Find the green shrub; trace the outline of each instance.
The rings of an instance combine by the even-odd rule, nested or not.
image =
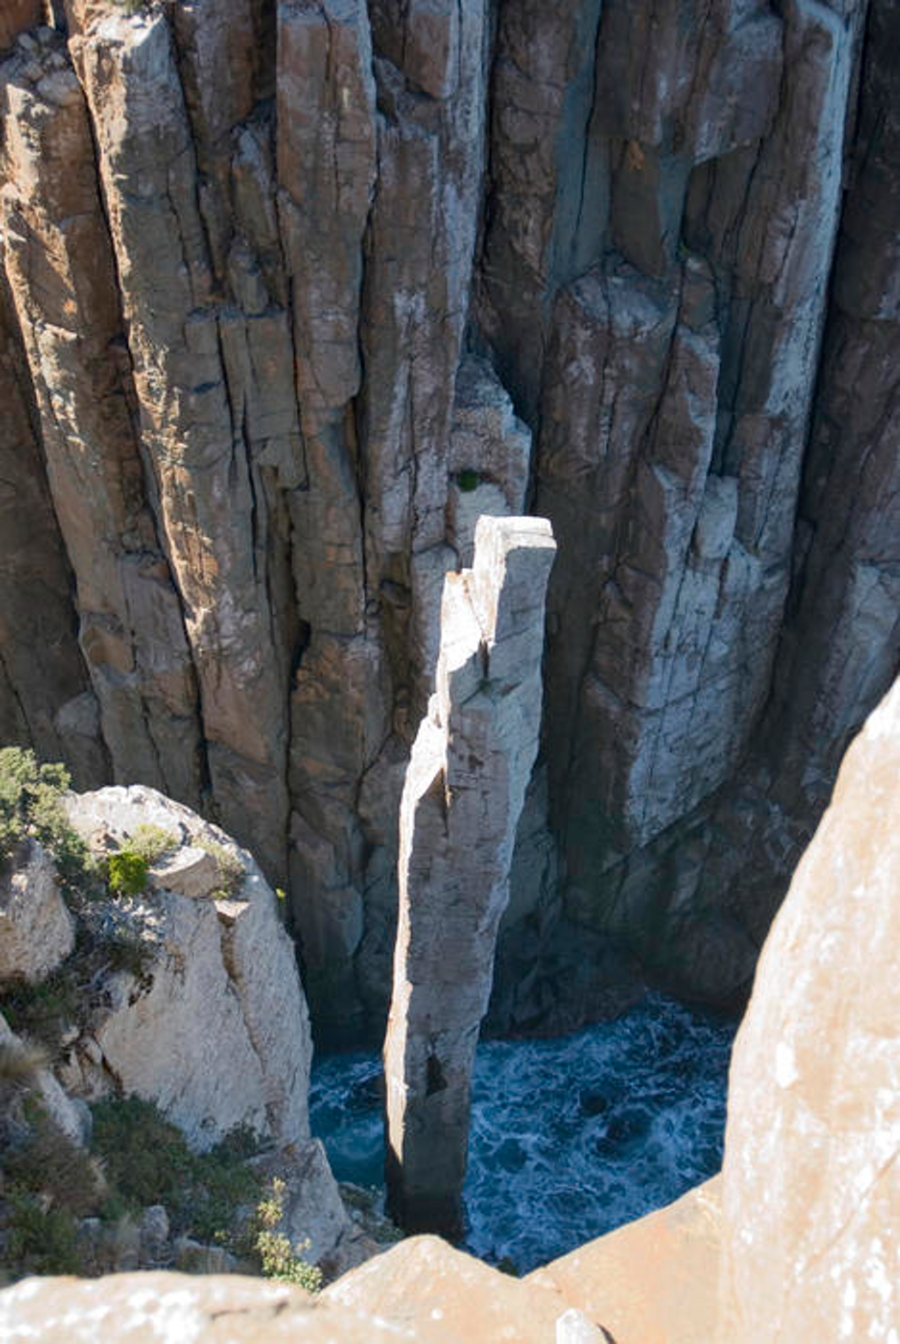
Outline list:
[[[200,847],[214,858],[218,866],[219,885],[210,895],[217,899],[226,899],[235,896],[242,886],[246,877],[246,868],[236,853],[214,840],[201,838],[197,842]]]
[[[140,824],[129,838],[128,850],[151,865],[165,853],[180,843],[178,836],[152,824]]]
[[[275,1230],[283,1215],[283,1201],[286,1187],[284,1181],[276,1177],[272,1181],[270,1194],[259,1202],[256,1210],[257,1232],[255,1247],[264,1277],[297,1285],[312,1293],[318,1292],[322,1284],[322,1271],[302,1258],[301,1253],[309,1247],[309,1241],[292,1246],[286,1235]]]
[[[37,985],[22,983],[7,991],[2,999],[2,1011],[9,1026],[15,1034],[32,1038],[53,1054],[58,1048],[62,1031],[76,1020],[84,1004],[72,963],[66,963]]]
[[[153,1104],[134,1097],[97,1102],[92,1109],[94,1119],[92,1149],[101,1158],[107,1179],[118,1194],[135,1209],[159,1202],[166,1206],[174,1233],[187,1233],[203,1241],[229,1242],[236,1213],[241,1204],[253,1204],[259,1197],[261,1178],[237,1156],[257,1146],[246,1128],[235,1130],[208,1153],[193,1154],[180,1131],[162,1116]]]
[[[66,888],[84,887],[90,875],[88,848],[68,823],[61,800],[71,783],[70,775],[62,764],[38,764],[33,751],[12,747],[0,749],[0,859],[8,858],[23,839],[34,838],[52,853]]]
[[[107,873],[110,890],[116,895],[135,896],[145,889],[149,868],[149,864],[147,860],[128,847],[107,856]]]
[[[0,1084],[23,1084],[32,1081],[36,1072],[47,1064],[47,1055],[41,1047],[17,1040],[2,1040],[0,1044]]]
[[[14,1190],[10,1197],[4,1269],[13,1278],[36,1274],[47,1275],[80,1273],[81,1263],[77,1243],[77,1227],[73,1215],[64,1209],[52,1208],[45,1210],[36,1198]]]
[[[456,474],[456,482],[460,490],[464,492],[472,492],[477,489],[481,482],[480,474],[473,469],[465,469]]]
[[[42,1202],[49,1208],[64,1210],[75,1217],[87,1216],[96,1209],[102,1194],[102,1188],[88,1154],[74,1142],[33,1098],[27,1098],[26,1111],[30,1132],[22,1145],[4,1153],[2,1164],[5,1179],[22,1194],[42,1197]]]

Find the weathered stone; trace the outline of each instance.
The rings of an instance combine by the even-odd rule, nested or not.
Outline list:
[[[160,1262],[166,1253],[170,1232],[170,1225],[168,1215],[164,1206],[158,1204],[146,1207],[143,1211],[140,1220],[141,1254],[143,1263]]]
[[[900,878],[900,681],[871,716],[844,759],[830,807],[796,873],[760,959],[751,1003],[737,1039],[731,1068],[723,1184],[722,1340],[737,1344],[760,1338],[888,1338],[898,1319],[895,1231],[900,1213],[900,1046],[897,1027],[900,1005],[895,955],[900,929],[897,883]]]
[[[418,1236],[407,1239],[348,1274],[321,1294],[325,1304],[371,1313],[380,1319],[407,1327],[416,1339],[454,1342],[462,1340],[554,1341],[557,1320],[566,1310],[566,1300],[544,1285],[527,1286],[430,1236]]]
[[[695,1344],[716,1339],[719,1306],[717,1273],[721,1235],[721,1181],[718,1177],[692,1190],[672,1204],[590,1242],[527,1276],[523,1282],[554,1290],[593,1321],[601,1321],[617,1344]]]
[[[140,440],[159,526],[181,601],[183,623],[202,706],[203,746],[220,816],[230,830],[251,841],[272,876],[283,874],[287,816],[285,780],[287,650],[284,631],[265,594],[268,574],[278,568],[267,552],[266,490],[246,436],[245,388],[230,378],[228,341],[213,296],[213,265],[200,208],[192,128],[169,28],[163,14],[132,19],[117,14],[95,20],[73,44],[93,124],[119,280],[140,421]],[[215,24],[195,30],[196,41],[214,44],[228,38],[228,29]]]
[[[275,1230],[287,1237],[292,1247],[298,1248],[303,1259],[320,1267],[327,1281],[362,1263],[380,1248],[366,1236],[352,1219],[344,1205],[320,1140],[312,1139],[305,1143],[292,1145],[274,1161],[265,1161],[264,1168],[266,1175],[283,1181],[282,1216]]]
[[[179,1236],[173,1244],[175,1269],[187,1273],[201,1275],[229,1274],[238,1267],[235,1258],[222,1246],[203,1244],[188,1236]]]
[[[56,866],[50,855],[35,841],[27,841],[0,867],[0,984],[9,985],[18,981],[38,983],[59,966],[72,951],[75,941],[75,923],[60,893]]]
[[[284,1145],[308,1138],[307,1091],[311,1052],[307,1010],[290,942],[278,918],[275,898],[249,854],[235,850],[228,838],[186,808],[147,788],[135,786],[70,797],[66,805],[71,824],[94,849],[104,853],[126,845],[141,826],[158,827],[178,843],[164,867],[164,878],[138,897],[120,897],[88,914],[110,936],[137,948],[141,965],[134,970],[106,970],[94,1010],[69,1055],[83,1060],[81,1087],[90,1093],[114,1080],[119,1090],[153,1100],[184,1132],[192,1146],[205,1149],[241,1123]],[[235,899],[219,904],[210,869],[197,887],[198,850],[205,844],[223,848],[246,872]],[[177,885],[183,855],[187,892]],[[68,1086],[78,1086],[78,1073],[64,1074]]]
[[[19,34],[37,26],[42,21],[43,0],[9,0],[0,16],[0,52],[11,45]]]
[[[48,1066],[48,1060],[43,1051],[18,1037],[9,1027],[4,1017],[0,1012],[0,1045],[21,1054],[36,1063],[29,1080],[39,1093],[42,1106],[49,1117],[67,1137],[80,1146],[85,1146],[90,1139],[91,1125],[91,1115],[87,1107],[67,1095]]]
[[[154,520],[146,505],[143,474],[130,413],[131,380],[122,349],[122,322],[113,256],[95,173],[93,139],[80,85],[64,56],[65,44],[54,36],[41,47],[41,72],[52,72],[35,81],[21,52],[5,63],[1,77],[5,124],[2,205],[5,268],[24,340],[39,413],[49,481],[66,549],[76,575],[81,647],[98,701],[103,731],[118,777],[128,779],[137,759],[146,781],[191,802],[199,801],[196,689],[184,637],[180,607],[156,539]]]
[[[477,524],[474,568],[446,578],[436,690],[414,745],[400,809],[400,907],[390,1016],[384,1051],[387,1094],[388,1191],[392,1215],[407,1229],[436,1228],[457,1231],[461,1225],[461,1194],[466,1162],[471,1075],[479,1027],[488,1005],[499,922],[507,903],[513,842],[537,748],[540,719],[540,661],[543,642],[543,603],[555,547],[549,526],[543,519],[485,517]]]

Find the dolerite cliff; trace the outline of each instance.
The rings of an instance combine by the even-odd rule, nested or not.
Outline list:
[[[490,1021],[496,1028],[554,1028],[600,1012],[644,974],[692,996],[727,1003],[745,986],[789,873],[823,806],[843,748],[892,677],[900,658],[900,325],[900,89],[898,1],[559,0],[51,0],[15,0],[1,18],[2,270],[0,329],[0,738],[70,762],[79,788],[139,780],[203,811],[254,851],[271,881],[289,888],[313,1015],[321,1037],[379,1037],[389,990],[396,904],[397,812],[405,764],[432,685],[443,573],[467,565],[479,513],[547,516],[559,545],[547,616],[543,749],[521,820]]]

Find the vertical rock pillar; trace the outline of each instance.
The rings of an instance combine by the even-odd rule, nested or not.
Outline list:
[[[545,519],[481,517],[477,525],[473,569],[446,575],[441,614],[441,644],[435,690],[413,746],[400,811],[399,916],[391,1007],[385,1045],[388,1198],[393,1216],[408,1230],[436,1230],[453,1237],[462,1231],[461,1194],[466,1167],[471,1077],[480,1024],[489,1000],[498,925],[506,904],[514,838],[538,744],[541,710],[541,665],[546,587],[556,548],[550,525]]]

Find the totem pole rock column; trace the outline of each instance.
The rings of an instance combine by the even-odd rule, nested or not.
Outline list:
[[[506,904],[514,837],[538,745],[541,711],[541,666],[546,588],[556,549],[549,522],[535,517],[480,518],[476,528],[474,568],[446,576],[441,613],[441,643],[435,690],[413,746],[400,811],[399,916],[391,1007],[385,1045],[388,1198],[393,1216],[409,1231],[431,1230],[454,1236],[462,1230],[461,1192],[466,1168],[471,1078],[479,1027],[490,997],[498,925]]]

